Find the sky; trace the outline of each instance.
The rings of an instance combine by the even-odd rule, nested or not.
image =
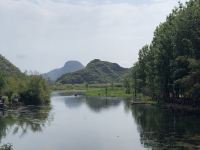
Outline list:
[[[130,67],[137,61],[138,55],[138,51],[146,44],[150,44],[153,37],[153,33],[155,29],[160,23],[165,21],[166,17],[178,3],[178,1],[184,2],[187,0],[0,0],[0,54],[4,56],[23,71],[28,70],[36,71],[43,73],[56,68],[62,67],[66,61],[73,60],[77,60],[85,65],[93,59],[99,59],[117,63],[124,67]]]

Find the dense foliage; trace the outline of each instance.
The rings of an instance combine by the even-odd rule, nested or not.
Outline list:
[[[153,40],[151,44],[143,47],[139,52],[139,58],[138,62],[134,65],[132,77],[136,78],[137,90],[138,91],[150,96],[155,99],[155,98],[164,100],[166,102],[193,103],[197,103],[200,99],[200,32],[200,0],[191,0],[184,5],[179,2],[179,7],[174,9],[172,13],[167,17],[166,22],[159,25],[155,31]]]
[[[19,94],[20,94],[21,101],[25,104],[32,104],[37,105],[48,104],[50,99],[50,90],[49,92],[48,86],[45,80],[40,76],[33,75],[27,78],[29,79],[27,80],[25,85],[23,89]]]
[[[8,144],[4,144],[6,145],[2,145],[0,148],[0,150],[13,150],[12,145]]]
[[[104,61],[101,61],[97,59],[96,59],[92,61],[83,69],[74,73],[70,73],[65,75],[58,79],[58,82],[66,84],[78,84],[87,83],[91,84],[96,83],[110,83],[114,82],[116,83],[121,81],[124,74],[128,72],[128,69],[120,67],[118,64],[108,62]]]
[[[7,76],[23,76],[23,75],[19,69],[11,63],[4,57],[1,55],[0,56],[0,72],[6,75]]]
[[[4,96],[4,97],[6,104],[13,104],[16,99],[16,98],[21,102],[25,104],[32,104],[36,105],[45,104],[49,102],[49,95],[50,95],[48,87],[45,80],[40,76],[36,75],[33,75],[29,76],[24,74],[20,72],[21,71],[3,57],[0,54],[0,69],[1,67],[0,74],[0,96]]]

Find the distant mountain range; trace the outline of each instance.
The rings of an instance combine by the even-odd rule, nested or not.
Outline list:
[[[98,59],[96,59],[88,63],[88,64],[84,69],[77,71],[73,73],[69,73],[65,74],[59,78],[58,78],[57,82],[65,84],[71,84],[92,83],[110,83],[112,82],[119,83],[122,79],[125,74],[129,72],[129,69],[125,68],[122,67],[115,63],[108,62],[106,61],[102,61]]]
[[[66,62],[64,66],[61,68],[55,69],[47,73],[43,74],[44,77],[50,79],[50,80],[65,84],[75,84],[90,83],[88,84],[97,83],[112,83],[110,82],[118,83],[122,81],[124,75],[128,73],[130,69],[121,67],[121,66],[115,63],[108,62],[106,61],[102,61],[98,59],[95,59],[87,64],[85,68],[80,62],[76,61],[70,61]],[[6,75],[7,76],[23,77],[24,75],[19,69],[4,57],[0,54],[0,72]]]
[[[44,77],[50,79],[51,81],[55,81],[63,75],[67,73],[72,73],[79,70],[83,69],[84,67],[80,62],[76,61],[69,61],[67,62],[66,62],[64,66],[61,68],[55,69],[47,73],[43,74]]]
[[[7,76],[22,76],[23,74],[20,70],[19,68],[18,68],[9,61],[4,57],[1,55],[0,56],[0,72],[6,75]]]

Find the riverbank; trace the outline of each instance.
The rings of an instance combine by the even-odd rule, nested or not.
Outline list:
[[[70,89],[68,88],[66,89],[61,89],[56,91],[59,91],[61,94],[66,95],[83,95],[89,97],[119,97],[129,100],[131,100],[133,96],[131,95],[133,94],[126,94],[123,89],[124,88],[120,88],[116,87],[112,88],[108,87],[109,88],[100,87],[96,87],[84,88],[75,86]]]
[[[127,94],[125,91],[125,89],[120,85],[115,85],[99,84],[87,85],[81,84],[78,84],[74,85],[57,85],[52,87],[52,90],[57,91],[63,95],[83,95],[87,97],[115,97],[122,98],[128,101],[130,101],[131,104],[133,100],[143,104],[157,104],[157,102],[152,100],[150,97],[142,95],[143,94],[137,94],[137,98],[136,101],[134,97],[135,97],[134,93]]]
[[[115,97],[124,99],[128,101],[132,105],[147,105],[145,104],[152,105],[156,105],[163,108],[170,109],[174,109],[191,110],[191,111],[195,110],[199,110],[199,106],[198,108],[191,105],[185,105],[169,103],[159,103],[155,100],[152,100],[150,97],[142,95],[143,94],[137,94],[137,98],[136,101],[133,94],[126,94],[124,88],[119,86],[107,86],[107,87],[104,85],[92,85],[86,86],[82,84],[80,85],[64,85],[56,86],[56,91],[60,91],[58,92],[62,95],[76,95],[74,96],[82,95],[88,97],[111,97],[115,98]]]

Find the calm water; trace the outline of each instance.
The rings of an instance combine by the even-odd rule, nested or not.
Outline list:
[[[0,138],[1,144],[10,143],[14,146],[14,150],[124,150],[169,149],[181,150],[200,149],[200,121],[198,113],[173,110],[169,110],[152,106],[147,106],[141,105],[130,107],[125,101],[117,99],[91,98],[67,96],[62,96],[54,94],[51,99],[51,107],[30,107],[22,108],[14,112],[0,113]]]

